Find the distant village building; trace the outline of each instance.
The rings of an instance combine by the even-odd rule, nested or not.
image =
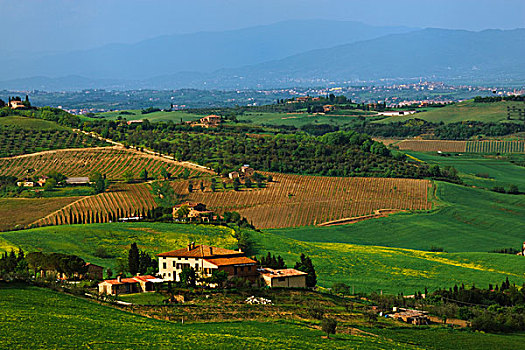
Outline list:
[[[294,269],[276,269],[264,268],[259,271],[263,281],[267,286],[272,288],[276,287],[287,288],[306,288],[306,279],[307,273]]]
[[[200,277],[208,277],[212,276],[213,271],[225,271],[230,279],[236,277],[245,279],[253,283],[257,281],[259,275],[257,269],[257,262],[245,256],[243,252],[205,245],[195,245],[195,243],[191,243],[185,248],[159,254],[159,273],[165,281],[180,281],[183,269],[192,267]]]
[[[17,184],[18,187],[35,187],[35,182],[33,181],[28,181],[22,180],[24,181],[18,181]]]
[[[386,111],[385,112],[381,112],[377,113],[380,115],[387,116],[400,116],[411,115],[417,113],[417,111]]]
[[[163,280],[150,275],[138,275],[131,278],[125,278],[117,277],[117,279],[105,280],[98,284],[98,289],[100,294],[116,295],[121,294],[125,294],[147,292],[154,291],[154,283],[163,283]]]
[[[335,105],[324,105],[323,107],[323,111],[326,113],[332,111],[336,110],[335,109]]]
[[[89,185],[90,183],[89,177],[70,177],[66,179],[66,184],[69,185]]]
[[[133,120],[127,121],[127,125],[142,123],[145,121],[142,119],[138,119],[140,120]]]

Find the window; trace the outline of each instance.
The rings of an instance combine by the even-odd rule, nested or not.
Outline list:
[[[173,267],[177,266],[176,265],[176,262],[174,260],[173,262]]]
[[[163,269],[166,269],[167,268],[166,263],[165,261],[163,264]]]
[[[168,277],[171,277],[171,273],[168,273]]]
[[[199,265],[197,262],[195,265],[195,270],[198,270],[199,266]]]
[[[285,277],[278,277],[278,281],[283,282],[286,280]]]
[[[188,260],[188,258],[183,258],[186,260]]]

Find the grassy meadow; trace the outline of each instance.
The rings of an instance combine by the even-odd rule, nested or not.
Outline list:
[[[496,186],[508,188],[510,184],[515,184],[523,191],[525,191],[525,168],[512,163],[506,159],[494,156],[486,156],[475,154],[469,154],[465,153],[461,154],[446,156],[440,155],[433,153],[427,153],[408,151],[407,153],[412,156],[427,163],[434,164],[441,166],[452,166],[458,170],[460,177],[467,185],[491,189]]]
[[[118,258],[125,257],[131,243],[136,242],[140,249],[155,254],[184,247],[190,242],[194,241],[203,244],[213,245],[228,248],[236,248],[236,241],[232,235],[232,230],[224,227],[197,225],[150,223],[108,223],[104,224],[76,225],[49,226],[21,231],[0,232],[0,242],[4,242],[5,246],[16,246],[21,248],[25,251],[35,251],[56,252],[79,255],[87,261],[107,267],[114,267]],[[96,253],[97,249],[105,252],[106,257]],[[0,243],[0,251],[3,247]]]
[[[328,124],[336,126],[342,126],[356,120],[360,116],[366,116],[367,112],[348,110],[346,115],[327,114],[295,113],[276,113],[250,112],[237,116],[237,119],[241,121],[254,123],[260,125],[282,125],[300,127],[307,124]]]
[[[438,122],[451,123],[465,121],[500,122],[518,122],[515,120],[507,121],[507,106],[515,106],[519,108],[523,108],[523,103],[518,102],[504,101],[489,103],[479,103],[471,100],[455,103],[441,108],[437,108],[424,112],[409,116],[391,117],[380,120],[379,123],[387,123],[399,121],[404,121],[416,118],[425,120],[429,122],[440,123]]]
[[[202,115],[200,115],[184,112],[186,111],[160,111],[151,113],[143,114],[142,115],[141,110],[128,110],[124,111],[120,111],[106,112],[97,114],[98,117],[102,117],[109,120],[115,120],[119,117],[125,118],[127,121],[146,119],[152,122],[164,122],[171,121],[179,124],[182,119],[183,122],[196,120],[202,117]]]
[[[22,117],[24,116],[7,116],[5,117],[0,117],[0,127],[14,127],[22,129],[31,130],[44,130],[48,131],[53,130],[60,130],[58,131],[66,130],[70,130],[66,127],[64,127],[54,122],[41,119]]]
[[[0,286],[0,337],[2,341],[1,348],[18,349],[50,348],[71,349],[85,348],[94,349],[174,349],[204,348],[208,349],[245,348],[274,349],[278,348],[319,349],[331,348],[338,349],[358,348],[363,349],[374,349],[386,347],[390,349],[417,349],[416,346],[401,343],[383,338],[355,336],[345,334],[337,335],[335,340],[323,339],[321,330],[311,328],[297,322],[288,321],[260,322],[256,321],[182,324],[143,317],[110,307],[97,304],[87,300],[35,287],[10,287]]]

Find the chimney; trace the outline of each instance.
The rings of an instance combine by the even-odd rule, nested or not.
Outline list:
[[[121,283],[121,279],[122,279],[121,275],[118,275],[117,278],[117,282]]]
[[[188,251],[191,251],[192,247],[192,243],[189,243],[187,247]]]
[[[137,272],[136,276],[140,276],[142,274],[138,272]]]
[[[191,242],[192,248],[193,249],[195,249],[195,242]]]
[[[209,248],[210,250],[210,255],[213,255],[213,247],[210,246]]]

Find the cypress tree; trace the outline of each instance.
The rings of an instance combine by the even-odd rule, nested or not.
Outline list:
[[[139,261],[140,257],[138,248],[136,243],[132,243],[130,249],[128,253],[128,270],[132,275],[136,275],[139,271],[140,263]]]

